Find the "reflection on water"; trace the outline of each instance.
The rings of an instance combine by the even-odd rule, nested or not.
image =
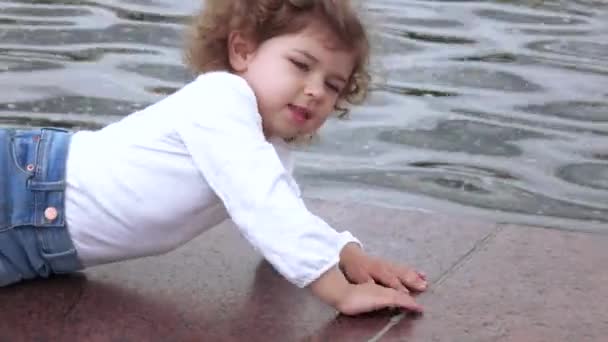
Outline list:
[[[392,143],[401,144],[439,151],[460,152],[490,156],[516,157],[522,154],[522,150],[513,142],[518,140],[536,138],[547,138],[542,135],[520,129],[462,120],[441,121],[433,130],[418,130],[414,132],[410,132],[399,130],[389,130],[381,132],[378,136],[378,140]]]
[[[307,195],[360,201],[395,206],[474,214],[506,222],[516,222],[575,229],[602,230],[608,222],[608,4],[604,1],[507,1],[473,2],[368,0],[372,20],[376,15],[377,59],[381,73],[369,103],[353,111],[349,121],[330,121],[317,144],[301,149],[298,176]],[[193,77],[183,66],[181,51],[184,24],[200,1],[140,0],[136,1],[102,0],[6,0],[0,3],[0,125],[48,125],[81,128],[102,127],[171,93]]]
[[[585,122],[608,122],[608,102],[603,102],[569,101],[557,101],[539,105],[531,105],[520,108],[527,112],[541,114],[578,120]]]

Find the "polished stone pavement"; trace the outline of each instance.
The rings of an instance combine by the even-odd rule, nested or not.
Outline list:
[[[438,214],[310,200],[310,208],[337,228],[350,230],[363,241],[368,251],[398,261],[410,264],[427,273],[432,283],[430,290],[416,299],[426,307],[425,315],[417,317],[387,311],[355,317],[340,316],[307,293],[287,283],[248,245],[231,224],[222,224],[179,249],[167,255],[93,268],[81,274],[25,283],[0,290],[0,342],[27,341],[464,341],[608,341],[608,234],[575,233],[535,227],[506,225]]]

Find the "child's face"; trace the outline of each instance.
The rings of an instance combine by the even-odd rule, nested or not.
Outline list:
[[[246,79],[256,95],[265,135],[271,137],[291,138],[316,132],[333,112],[343,90],[354,69],[355,57],[351,52],[335,48],[336,40],[331,31],[320,24],[313,24],[298,33],[278,36],[263,42],[243,60],[242,69],[235,71]]]

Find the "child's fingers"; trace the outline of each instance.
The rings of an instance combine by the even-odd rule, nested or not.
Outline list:
[[[385,268],[381,268],[383,269],[378,270],[374,276],[377,282],[391,288],[405,293],[409,293],[409,291],[402,281],[398,275],[392,272]]]
[[[391,289],[385,288],[386,294],[383,295],[385,296],[388,304],[383,307],[391,307],[404,309],[420,313],[422,313],[424,310],[422,306],[415,302],[414,298],[409,295],[402,292]]]
[[[426,290],[427,286],[428,286],[425,275],[422,275],[418,272],[402,266],[396,268],[396,273],[401,282],[407,287],[416,291],[422,291]]]
[[[415,302],[415,300],[409,295],[400,291],[374,284],[363,284],[359,285],[355,285],[356,287],[346,299],[345,303],[341,303],[340,310],[343,314],[352,315],[389,308],[394,308],[403,309],[419,313],[423,312],[423,307]]]

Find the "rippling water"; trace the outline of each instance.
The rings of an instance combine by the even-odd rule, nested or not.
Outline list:
[[[377,33],[376,62],[380,76],[369,103],[353,111],[349,121],[331,121],[323,131],[319,142],[300,151],[298,177],[309,196],[360,201],[391,206],[476,215],[500,221],[582,230],[607,231],[608,215],[608,3],[602,0],[456,1],[367,0]],[[136,0],[0,0],[0,125],[54,125],[79,129],[100,127],[167,95],[192,78],[181,62],[183,25],[200,3],[196,0]]]

